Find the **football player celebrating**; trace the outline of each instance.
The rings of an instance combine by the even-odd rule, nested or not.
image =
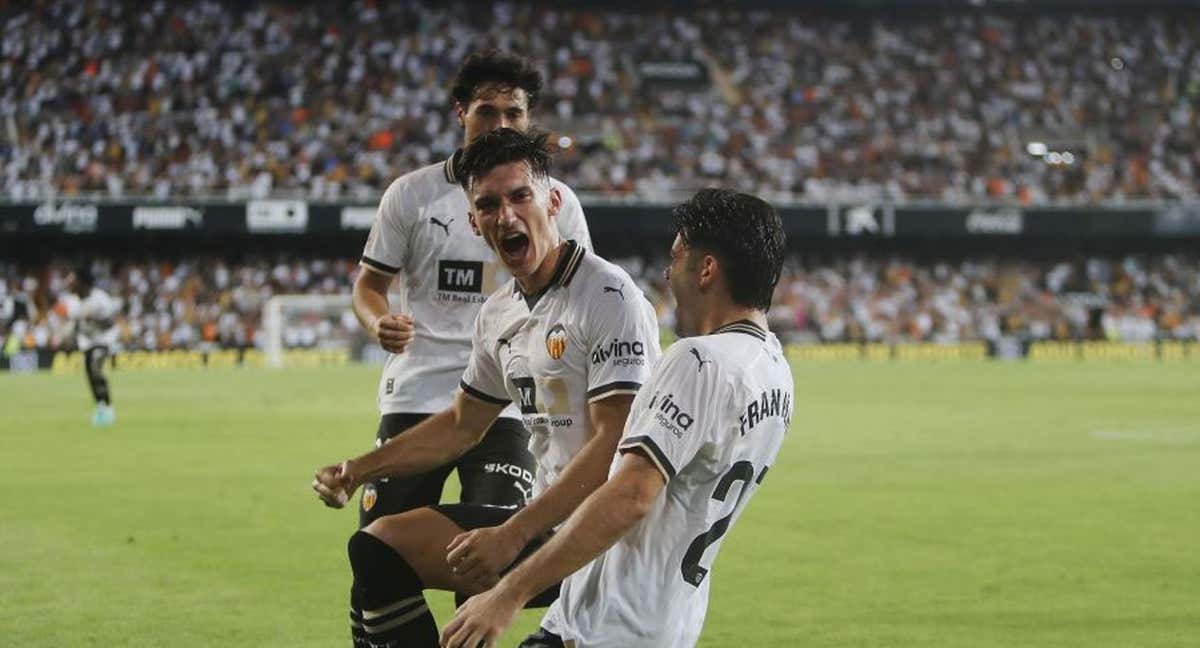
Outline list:
[[[467,601],[443,631],[443,647],[460,648],[491,647],[524,604],[539,592],[568,575],[539,632],[524,641],[522,648],[665,648],[694,647],[704,622],[710,583],[709,572],[725,536],[774,463],[792,414],[793,378],[778,339],[766,329],[766,316],[780,272],[784,241],[780,218],[766,202],[746,194],[708,188],[675,210],[676,235],[667,276],[677,303],[678,341],[667,352],[637,396],[607,482],[587,498],[550,540],[506,575],[494,588]]]
[[[458,183],[461,149],[448,159],[404,175],[393,182],[382,196],[374,225],[367,239],[353,291],[353,311],[388,354],[377,390],[380,418],[376,436],[377,447],[421,421],[449,406],[470,353],[472,326],[486,296],[507,280],[507,272],[490,247],[471,230],[466,195]],[[378,479],[364,485],[359,514],[360,528],[378,517],[438,503],[447,477],[457,469],[462,502],[510,506],[524,503],[532,483],[534,464],[528,450],[529,432],[521,425],[519,410],[507,406],[489,429],[483,441],[450,463],[421,474]],[[450,89],[467,144],[484,133],[503,126],[525,131],[543,83],[539,72],[524,58],[494,51],[474,53],[464,61]],[[561,199],[555,221],[561,235],[590,250],[591,243],[581,207],[573,192],[558,180],[548,180]],[[402,277],[400,303],[393,311],[388,292],[396,277]]]
[[[350,538],[348,552],[354,575],[351,597],[352,628],[356,644],[388,647],[437,646],[438,631],[421,592],[428,587],[475,595],[495,583],[503,572],[534,548],[604,481],[633,398],[659,355],[655,310],[624,270],[591,254],[576,241],[563,240],[554,224],[563,199],[550,180],[545,135],[532,136],[507,128],[480,135],[465,151],[458,170],[468,197],[471,224],[514,278],[487,299],[476,321],[469,361],[452,404],[371,453],[317,470],[312,487],[327,505],[342,506],[357,486],[386,477],[422,474],[449,464],[480,442],[491,423],[514,401],[531,433],[529,448],[537,464],[530,502],[522,508],[463,503],[433,506],[378,518]],[[551,586],[536,603],[550,601],[558,592]]]

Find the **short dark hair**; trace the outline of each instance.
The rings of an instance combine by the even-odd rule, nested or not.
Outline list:
[[[528,98],[528,107],[532,108],[536,103],[543,85],[542,75],[529,60],[518,55],[492,49],[472,53],[465,59],[456,76],[451,87],[451,95],[455,102],[464,106],[470,103],[480,86],[491,84],[524,90]]]
[[[74,267],[73,272],[77,281],[83,286],[89,288],[95,286],[95,279],[90,263],[80,263]]]
[[[521,161],[528,162],[534,178],[549,178],[551,160],[547,133],[534,131],[526,133],[509,128],[501,128],[480,135],[463,151],[457,165],[456,173],[462,188],[468,189],[471,182],[483,177],[493,169],[504,164]]]
[[[684,245],[714,255],[720,264],[732,299],[737,304],[766,312],[770,308],[775,287],[780,279],[785,241],[781,219],[775,209],[767,202],[752,195],[725,189],[708,188],[700,191],[688,201],[673,209],[674,226]]]

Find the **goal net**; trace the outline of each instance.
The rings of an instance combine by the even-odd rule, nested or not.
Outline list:
[[[264,303],[262,318],[264,339],[263,349],[267,366],[276,368],[285,366],[288,351],[300,349],[336,352],[341,351],[351,358],[359,357],[362,345],[368,341],[352,312],[351,297],[347,294],[322,295],[318,294],[286,294],[273,296]]]

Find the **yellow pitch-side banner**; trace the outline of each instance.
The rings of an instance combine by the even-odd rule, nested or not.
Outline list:
[[[109,358],[110,366],[118,370],[217,368],[228,367],[265,367],[265,355],[260,350],[244,350],[188,351],[184,350],[123,352]],[[282,352],[284,367],[343,366],[350,363],[349,354],[344,350],[293,349]],[[57,373],[70,373],[82,371],[83,356],[79,353],[56,353],[50,367],[51,371]]]
[[[1064,361],[1090,361],[1169,362],[1200,361],[1200,343],[1189,341],[1156,341],[1137,343],[1131,343],[1100,341],[1087,341],[1083,342],[1036,342],[1031,345],[1028,358],[1033,361],[1045,362]]]
[[[870,361],[946,361],[979,360],[988,358],[988,349],[985,343],[934,344],[929,343],[895,344],[873,343],[849,344],[792,344],[787,346],[786,353],[790,361],[800,362],[815,361],[842,361],[847,360]]]

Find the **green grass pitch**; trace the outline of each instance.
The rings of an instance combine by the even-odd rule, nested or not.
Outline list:
[[[712,593],[702,646],[1004,647],[1024,646],[1200,646],[1200,364],[1062,364],[828,362],[796,365],[797,403],[792,431],[774,468],[725,544],[712,575]],[[351,367],[292,370],[120,371],[112,375],[119,424],[99,431],[88,426],[90,404],[82,375],[0,375],[0,646],[348,646],[346,540],[354,525],[354,513],[320,507],[308,488],[314,467],[372,446],[376,368]],[[513,645],[541,616],[527,611],[503,645]],[[449,619],[451,600],[438,594],[430,598],[440,622]]]

